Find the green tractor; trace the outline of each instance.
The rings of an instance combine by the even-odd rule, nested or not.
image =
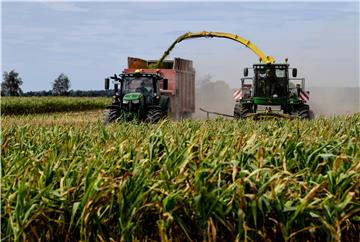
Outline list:
[[[162,89],[167,91],[168,80],[163,78],[159,73],[144,73],[138,69],[135,72],[125,73],[118,75],[114,74],[114,76],[105,79],[105,89],[109,90],[110,79],[113,79],[114,89],[114,94],[112,104],[106,107],[106,110],[104,116],[104,122],[105,124],[119,120],[126,121],[142,121],[152,123],[158,122],[162,118],[166,117],[168,114],[170,106],[170,101],[169,97],[161,94],[160,89],[160,82],[162,82]]]
[[[237,119],[242,119],[252,117],[255,119],[264,118],[292,118],[311,119],[315,116],[306,103],[309,99],[309,92],[305,92],[305,78],[295,78],[297,76],[297,68],[289,68],[289,64],[284,64],[254,64],[252,69],[254,73],[254,77],[247,77],[250,68],[244,68],[244,75],[245,77],[241,79],[241,89],[234,96],[237,96],[234,111],[234,117]],[[292,74],[293,78],[289,78],[289,69],[292,69]]]

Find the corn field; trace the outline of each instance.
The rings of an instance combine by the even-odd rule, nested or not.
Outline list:
[[[1,97],[1,115],[18,115],[35,114],[50,113],[59,112],[80,111],[102,109],[110,103],[111,98],[101,97]]]
[[[330,118],[320,118],[312,121],[282,120],[256,122],[251,120],[239,121],[219,119],[203,121],[163,121],[155,125],[147,124],[125,123],[103,126],[99,121],[77,124],[32,125],[25,122],[19,124],[8,119],[4,120],[1,133],[1,234],[3,241],[171,241],[360,241],[360,113]]]

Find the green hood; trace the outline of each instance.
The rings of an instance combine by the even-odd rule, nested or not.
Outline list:
[[[143,95],[141,93],[135,92],[133,93],[126,93],[128,94],[124,95],[123,100],[128,101],[138,100],[142,98]]]
[[[255,104],[262,105],[279,105],[288,103],[286,98],[270,98],[258,97],[254,97],[253,99]]]

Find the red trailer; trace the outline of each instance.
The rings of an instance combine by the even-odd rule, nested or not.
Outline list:
[[[163,62],[160,69],[148,69],[148,66],[155,64],[158,60],[145,60],[138,58],[128,57],[128,68],[124,69],[123,74],[132,73],[139,69],[145,73],[158,73],[168,80],[168,90],[161,90],[161,93],[170,97],[170,116],[175,119],[190,118],[195,111],[195,70],[192,61],[179,58],[175,58],[174,60],[167,60]],[[162,83],[160,83],[161,87],[162,89]]]

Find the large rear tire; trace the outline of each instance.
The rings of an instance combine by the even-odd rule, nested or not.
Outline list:
[[[120,116],[120,114],[118,110],[114,109],[106,109],[104,113],[104,124],[108,124],[112,122],[115,122]]]
[[[162,118],[163,114],[162,116],[162,111],[157,109],[151,109],[149,110],[148,110],[145,121],[149,123],[155,123],[159,121]]]

